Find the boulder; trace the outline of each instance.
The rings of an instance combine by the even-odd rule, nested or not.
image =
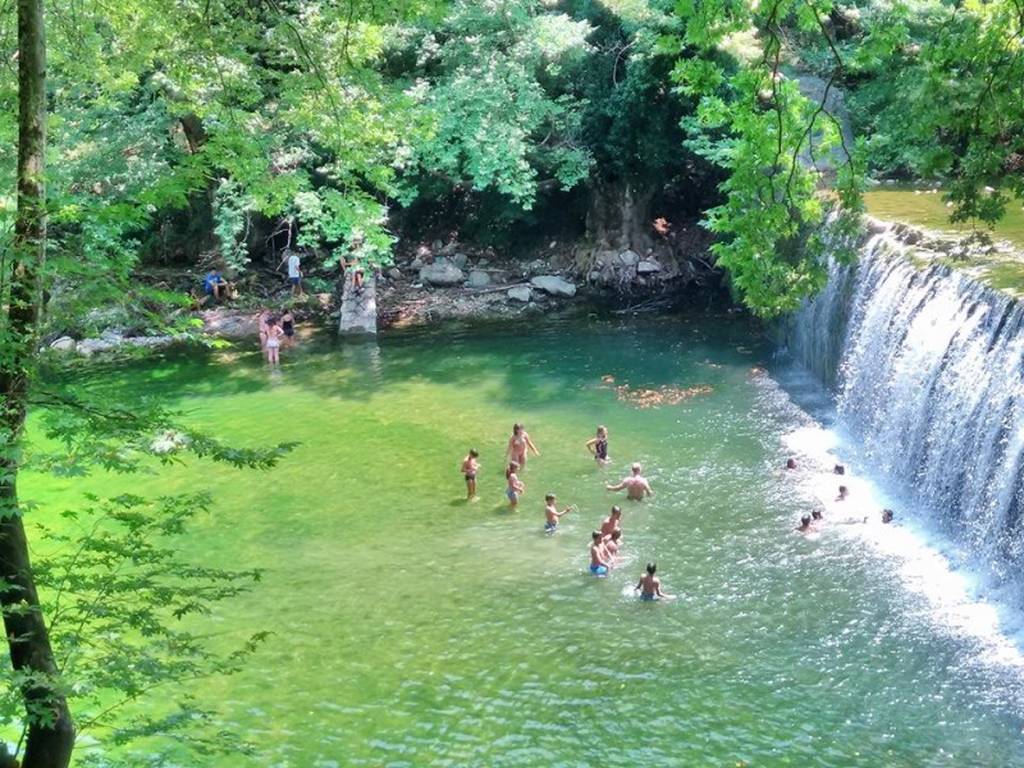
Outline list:
[[[577,290],[576,285],[560,277],[551,275],[544,275],[535,277],[531,279],[531,286],[548,294],[553,296],[566,297],[571,297],[575,296]]]
[[[482,288],[491,284],[491,276],[487,272],[480,270],[472,270],[469,274],[467,283],[470,288]]]
[[[452,259],[452,263],[457,267],[461,269],[465,268],[468,262],[468,257],[463,253],[455,253]]]
[[[393,267],[388,270],[386,274],[389,279],[395,281],[399,280],[402,276],[402,272],[397,267]]]
[[[598,269],[602,269],[613,264],[616,260],[617,254],[615,251],[609,250],[602,250],[594,252],[594,264]]]
[[[652,274],[660,272],[662,269],[661,265],[654,258],[648,258],[640,261],[637,265],[637,273],[641,275],[648,274]]]
[[[51,343],[49,348],[62,352],[73,351],[76,346],[75,340],[68,336],[62,336]]]
[[[509,299],[520,302],[527,303],[531,300],[532,296],[531,288],[527,286],[517,286],[507,290],[507,295]]]
[[[420,280],[425,283],[436,286],[452,286],[461,284],[465,279],[463,271],[449,260],[445,259],[439,259],[433,264],[424,266],[420,271]]]
[[[634,251],[627,249],[627,250],[620,252],[617,257],[617,261],[620,266],[631,267],[637,265],[640,260],[639,255]]]
[[[424,266],[424,261],[418,256],[409,264],[409,268],[413,270],[421,270]]]

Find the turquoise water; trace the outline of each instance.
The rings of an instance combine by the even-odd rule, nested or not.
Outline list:
[[[957,582],[905,528],[829,526],[813,539],[793,533],[798,516],[835,484],[808,456],[797,474],[779,471],[786,455],[820,425],[808,412],[814,386],[772,359],[772,349],[747,322],[725,315],[692,315],[652,319],[531,322],[507,326],[395,332],[375,346],[341,346],[322,339],[285,353],[281,371],[267,371],[254,350],[192,354],[97,372],[91,386],[162,396],[233,442],[265,444],[294,439],[302,444],[278,469],[262,474],[193,464],[162,470],[141,485],[148,494],[200,488],[216,489],[217,503],[186,541],[186,556],[220,565],[268,569],[255,591],[219,609],[210,621],[225,646],[263,628],[277,633],[239,676],[200,683],[192,691],[256,748],[256,755],[209,758],[215,766],[1024,766],[1020,661],[998,632],[977,632],[952,621],[927,586]],[[586,573],[588,535],[617,499],[603,485],[622,477],[631,461],[641,461],[657,495],[648,502],[624,504],[624,563],[605,580]],[[527,493],[518,512],[503,503],[502,453],[513,421],[523,421],[542,453],[524,472]],[[24,488],[50,515],[90,490],[112,495],[138,481],[104,475],[77,482],[34,476]],[[651,558],[676,601],[641,605],[629,590]],[[458,463],[471,445],[481,450],[480,502],[466,504]],[[544,491],[577,505],[555,536],[542,535]],[[583,446],[600,422],[610,429],[611,468],[598,469]],[[661,407],[638,408],[636,393],[647,388],[664,394]],[[926,562],[920,583],[908,581],[908,567]]]

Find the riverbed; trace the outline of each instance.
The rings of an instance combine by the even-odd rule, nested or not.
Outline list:
[[[378,344],[341,345],[324,337],[283,352],[281,370],[268,370],[255,350],[171,353],[158,361],[98,369],[87,386],[158,397],[188,410],[189,419],[238,444],[302,443],[278,468],[262,474],[190,462],[145,478],[146,494],[211,489],[217,502],[188,536],[185,555],[218,566],[267,569],[253,592],[219,608],[209,623],[226,647],[263,628],[276,633],[238,676],[199,683],[192,691],[255,748],[255,755],[209,758],[216,766],[866,766],[1024,766],[1021,665],[998,625],[984,639],[949,620],[906,569],[937,552],[911,527],[881,528],[870,493],[836,506],[828,459],[843,446],[814,444],[826,432],[827,397],[810,378],[782,359],[749,321],[726,313],[688,313],[656,318],[587,318],[389,332]],[[111,495],[137,485],[137,479],[100,475],[79,481],[29,476],[24,491],[48,517],[91,491]],[[623,503],[624,562],[603,580],[586,570],[589,534],[616,501]],[[514,421],[523,421],[541,452],[523,473],[527,491],[518,511],[504,502],[503,450]],[[641,461],[657,495],[641,504],[621,501],[603,487],[622,478],[632,461]],[[639,603],[630,589],[652,559],[676,602]],[[458,462],[471,446],[481,450],[480,501],[467,504]],[[555,535],[543,534],[543,495],[550,489],[562,504],[575,504]],[[600,423],[609,428],[611,467],[597,467],[583,445]],[[810,538],[794,532],[799,516],[820,505],[832,523]],[[938,559],[928,574],[961,583]],[[871,483],[852,466],[848,479],[857,490]],[[800,454],[800,470],[783,471],[786,456]],[[864,514],[868,524],[833,524]]]

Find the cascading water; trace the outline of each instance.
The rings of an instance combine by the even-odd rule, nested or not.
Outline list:
[[[890,231],[868,239],[855,266],[833,266],[828,287],[791,319],[786,333],[790,352],[834,391],[839,420],[857,437],[872,468],[896,480],[939,517],[937,521],[975,562],[983,563],[1002,584],[1024,582],[1024,431],[1024,308],[1020,302],[940,264],[919,268],[908,258],[908,246]]]

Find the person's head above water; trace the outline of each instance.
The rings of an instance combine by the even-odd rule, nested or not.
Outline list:
[[[615,529],[611,534],[611,539],[614,541],[618,541],[621,537],[622,534],[621,529]]]
[[[470,457],[474,458],[478,458],[479,457],[479,453],[477,449],[473,448],[471,448],[468,453]]]
[[[797,468],[797,461],[793,458],[788,458],[786,462],[786,468],[791,470]]]
[[[549,503],[553,503],[556,499],[556,495],[552,493],[549,493],[545,495],[545,501]]]
[[[631,471],[634,476],[639,475],[642,470],[642,465],[638,462],[636,462],[631,465]]]
[[[809,527],[811,523],[811,516],[807,515],[801,516],[801,528],[804,529]]]
[[[617,505],[612,507],[610,513],[610,517],[617,519],[621,518],[621,508]]]
[[[602,539],[602,535],[600,531],[592,531],[592,538],[595,543],[599,543]]]
[[[602,425],[597,427],[597,437],[607,437],[607,428]]]
[[[646,567],[646,573],[653,576],[656,572],[657,566],[655,562],[649,562]]]
[[[845,498],[849,492],[848,488],[844,485],[840,485],[838,490],[840,498]]]
[[[893,521],[894,515],[893,510],[889,509],[884,509],[882,512],[882,522],[887,524]]]
[[[816,509],[811,512],[813,520],[820,520],[823,518],[823,514],[821,510]]]
[[[841,464],[836,464],[833,471],[837,475],[845,475],[845,466]]]

